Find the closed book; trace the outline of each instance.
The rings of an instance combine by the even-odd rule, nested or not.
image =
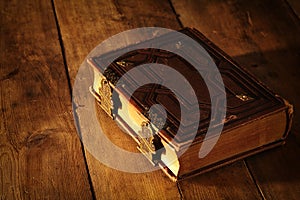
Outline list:
[[[202,74],[189,62],[184,58],[176,53],[164,50],[164,46],[173,45],[180,50],[180,41],[167,33],[160,36],[161,48],[151,48],[151,39],[141,42],[141,44],[148,44],[149,48],[139,48],[139,44],[134,44],[135,49],[118,57],[106,67],[105,59],[120,54],[122,48],[114,51],[87,59],[94,72],[94,82],[90,89],[102,109],[118,123],[125,131],[129,133],[137,144],[138,149],[146,156],[153,165],[159,165],[170,178],[175,181],[208,171],[262,151],[283,144],[290,129],[293,110],[292,106],[285,100],[272,92],[240,66],[196,29],[186,28],[178,31],[191,38],[204,48],[216,66],[221,76],[225,91],[226,105],[226,112],[221,122],[216,124],[209,130],[213,133],[211,137],[206,137],[210,124],[217,118],[212,113],[212,99],[206,80],[210,80],[216,89],[221,83],[212,76],[203,78]],[[152,68],[146,64],[158,64],[167,66],[179,73],[187,81],[186,85],[170,75],[162,78],[163,69]],[[194,90],[191,94],[196,96],[197,103],[191,101],[188,95],[182,95],[179,101],[175,91],[167,87],[167,83],[181,84],[181,88],[186,89],[185,94],[189,94],[189,89]],[[188,55],[190,59],[196,61],[200,70],[203,66],[210,67],[205,54],[201,57],[191,50]],[[188,107],[190,119],[197,117],[197,123],[192,123],[187,119],[182,119],[182,107]],[[199,156],[199,151],[205,143],[214,146],[205,156]],[[140,85],[135,81],[139,78],[157,80],[153,83],[144,81],[148,84]],[[125,76],[129,72],[141,65],[145,66],[131,76]],[[214,135],[214,130],[221,126],[222,133]],[[225,112],[221,108],[214,113]],[[196,113],[198,109],[189,109],[198,107],[200,112]],[[180,134],[176,133],[180,130]],[[196,130],[194,134],[192,130]]]

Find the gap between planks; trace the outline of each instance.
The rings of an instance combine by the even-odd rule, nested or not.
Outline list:
[[[59,42],[61,49],[61,50],[63,61],[65,72],[67,79],[70,96],[71,99],[70,100],[72,103],[72,90],[71,81],[68,69],[67,63],[65,50],[63,41],[60,27],[59,22],[57,16],[54,0],[51,0],[51,4],[57,30]],[[94,187],[93,186],[91,177],[87,162],[86,153],[84,149],[84,146],[81,140],[80,139],[81,150],[83,154],[85,168],[88,176],[88,180],[91,190],[92,198],[95,199],[96,199]],[[74,112],[74,118],[78,117],[77,116],[76,112],[75,114]],[[73,102],[72,105],[73,107]]]
[[[243,159],[242,161],[248,173],[256,187],[258,192],[263,199],[265,199],[264,195],[261,189],[257,183],[254,176],[253,175],[250,168],[248,167],[247,162]],[[168,0],[173,11],[179,24],[182,27],[180,28],[184,28],[185,27],[183,23],[180,19],[180,16],[176,10],[172,2],[172,0]],[[182,199],[183,199],[183,195],[182,191],[180,187],[180,182],[178,182],[177,185],[178,189]]]

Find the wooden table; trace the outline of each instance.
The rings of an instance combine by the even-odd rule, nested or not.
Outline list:
[[[300,133],[299,114],[296,109],[300,107],[300,3],[296,0],[255,0],[251,1],[233,0],[169,0],[152,0],[136,1],[132,0],[84,1],[34,0],[20,1],[1,1],[1,56],[0,79],[0,194],[1,199],[220,199],[300,199]],[[90,51],[106,38],[125,30],[146,26],[154,26],[178,29],[184,26],[195,27],[273,90],[288,99],[296,108],[292,132],[288,138],[286,145],[234,163],[230,165],[178,183],[173,183],[160,171],[142,174],[129,174],[109,168],[99,162],[82,147],[74,125],[71,101],[71,89],[79,66]]]

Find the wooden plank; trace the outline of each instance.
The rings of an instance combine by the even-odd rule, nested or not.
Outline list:
[[[300,153],[300,149],[299,145],[295,141],[296,139],[294,134],[291,134],[288,138],[286,145],[282,146],[281,148],[277,148],[271,151],[265,152],[259,155],[247,159],[247,162],[250,169],[258,183],[259,187],[262,191],[266,199],[293,199],[297,200],[300,196],[300,175],[299,171],[300,167],[299,157]]]
[[[290,100],[297,107],[297,99],[300,93],[297,89],[300,85],[299,81],[297,81],[300,69],[296,67],[299,63],[299,48],[300,40],[298,36],[300,30],[299,25],[299,21],[293,17],[284,2],[278,0],[276,1],[256,1],[252,2],[228,1],[221,2],[217,1],[203,1],[199,3],[192,1],[183,2],[179,1],[174,1],[174,6],[177,12],[180,13],[180,18],[185,26],[193,26],[197,28],[201,31],[211,40],[232,57],[239,63],[274,90]],[[283,66],[291,66],[289,67],[281,67]]]
[[[71,104],[69,90],[58,39],[51,1],[25,1],[21,3],[16,1],[1,1],[1,25],[0,92],[0,171],[0,199],[78,199],[91,199],[91,192],[80,141],[76,133],[72,119]]]
[[[248,172],[243,162],[236,162],[230,165],[207,173],[178,183],[183,195],[185,199],[259,199],[261,198],[258,193],[256,188],[252,181],[251,175]]]
[[[203,1],[199,2],[193,1],[182,1],[172,0],[176,12],[180,15],[180,19],[185,26],[193,26],[200,30],[209,38],[248,70],[265,83],[273,90],[287,98],[296,108],[300,106],[300,95],[299,90],[300,84],[298,80],[300,73],[299,65],[300,59],[299,19],[292,13],[290,8],[285,1],[277,0],[255,1]],[[299,168],[299,138],[300,128],[298,120],[294,120],[292,132],[294,139],[289,139],[286,147],[269,151],[263,154],[258,155],[247,160],[250,169],[257,182],[260,189],[265,197],[271,198],[290,197],[299,198],[299,179],[295,178],[292,173],[296,173]],[[299,118],[299,113],[296,111],[294,119]]]
[[[298,17],[300,20],[300,2],[297,0],[286,0],[287,2],[290,6],[292,10]]]
[[[118,33],[135,27],[146,26],[160,26],[178,29],[179,26],[173,17],[168,1],[163,1],[159,4],[153,1],[98,1],[94,0],[89,2],[81,1],[55,1],[55,5],[60,26],[71,80],[74,81],[78,68],[89,52],[101,42],[111,36]],[[176,183],[171,182],[160,170],[152,173],[138,174],[125,173],[109,168],[101,163],[86,151],[86,156],[96,198],[99,199],[121,199],[125,198],[134,199],[180,199],[180,195],[177,188]],[[115,133],[109,138],[115,143],[119,145],[136,146],[130,137],[126,138],[126,134],[122,134],[121,137],[114,137],[118,136],[119,128],[113,124],[109,124],[105,127],[111,130],[108,131]]]
[[[99,43],[103,40],[115,34],[128,29],[147,26],[158,26],[176,29],[180,28],[170,6],[168,1],[150,1],[89,1],[88,3],[80,2],[66,2],[56,1],[55,5],[63,39],[68,66],[72,82],[73,82],[79,66],[87,54]],[[165,177],[161,171],[143,174],[129,174],[117,171],[106,167],[95,159],[86,151],[86,155],[96,197],[100,199],[126,197],[133,198],[143,198],[147,199],[152,198],[159,199],[163,198],[180,199],[176,184],[171,182]],[[259,198],[255,185],[247,174],[247,168],[239,165],[231,165],[228,170],[222,170],[223,177],[228,177],[227,183],[233,185],[237,180],[248,184],[243,184],[239,189],[254,192],[250,197]],[[122,143],[130,143],[130,138],[116,137],[117,128],[112,128],[113,136],[109,138],[115,143],[122,146]],[[220,197],[232,196],[242,198],[242,193],[230,189],[217,191]],[[204,178],[202,182],[208,185],[216,184],[216,180],[220,179],[219,174],[213,176],[217,179]],[[204,197],[210,197],[210,195],[216,192],[215,188],[207,188]],[[233,175],[231,171],[234,171],[241,176]],[[189,180],[184,182],[189,186]]]
[[[164,0],[159,3],[152,1],[133,1],[135,0],[125,1],[114,0],[106,1],[86,1],[82,0],[77,2],[59,2],[55,1],[59,23],[61,27],[62,34],[70,77],[73,83],[79,67],[89,52],[104,40],[116,34],[129,29],[147,26],[155,26],[169,28],[176,30],[180,28],[173,15],[168,1]]]

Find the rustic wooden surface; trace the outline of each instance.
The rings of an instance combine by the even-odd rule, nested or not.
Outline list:
[[[282,95],[288,99],[296,108],[294,124],[292,132],[286,145],[283,148],[275,149],[244,160],[255,181],[262,197],[269,199],[293,199],[300,195],[300,175],[299,171],[300,167],[299,157],[300,153],[299,142],[300,129],[299,122],[299,116],[297,110],[300,106],[300,90],[299,92],[300,84],[299,80],[300,74],[300,37],[299,39],[300,28],[299,18],[295,16],[292,9],[285,1],[277,0],[262,1],[258,0],[252,1],[206,1],[207,3],[200,4],[193,1],[186,2],[173,0],[174,7],[180,15],[181,22],[186,26],[194,26],[202,32],[222,49],[234,58],[238,62],[277,93]],[[213,16],[213,20],[204,20],[208,16]],[[286,177],[290,177],[288,182]],[[296,185],[294,181],[299,182]]]
[[[1,118],[0,123],[0,199],[76,199],[80,197],[84,199],[91,199],[92,195],[88,179],[88,175],[80,142],[73,123],[69,88],[63,62],[51,1],[29,1],[21,3],[17,1],[1,1],[1,38],[0,107]]]
[[[300,128],[297,110],[294,121],[292,132],[285,146],[271,150],[208,173],[177,183],[170,182],[161,171],[143,174],[129,174],[110,169],[102,164],[82,148],[73,123],[70,92],[79,67],[88,53],[102,41],[119,32],[133,28],[149,26],[157,26],[175,29],[185,26],[195,27],[276,92],[290,100],[297,109],[300,105],[299,81],[300,73],[300,27],[299,12],[300,2],[293,0],[256,0],[252,1],[220,0],[197,0],[129,1],[122,0],[96,1],[41,1],[29,0],[21,4],[15,1],[1,2],[1,26],[0,111],[1,115],[0,128],[0,161],[1,170],[0,193],[1,199],[169,199],[300,199],[300,193],[300,146]],[[120,138],[112,137],[113,142],[120,143]]]

